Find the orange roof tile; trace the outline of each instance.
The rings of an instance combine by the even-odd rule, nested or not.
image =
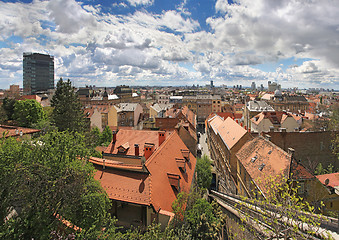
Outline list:
[[[192,125],[195,129],[196,127],[196,115],[186,106],[185,105],[182,109],[182,113],[186,118]]]
[[[123,171],[115,169],[107,168],[103,169],[102,166],[96,165],[96,170],[94,178],[99,181],[100,181],[101,185],[106,191],[110,199],[127,202],[144,205],[151,205],[151,200],[150,196],[151,190],[150,191],[151,185],[149,175],[145,173],[136,172],[128,171]]]
[[[256,184],[265,195],[266,190],[267,191],[265,182],[268,177],[275,177],[281,174],[287,179],[289,178],[291,160],[291,156],[280,148],[275,145],[271,142],[266,140],[259,136],[249,141],[238,151],[236,155],[239,160]]]
[[[230,118],[228,118],[220,124],[217,128],[218,132],[226,145],[230,150],[247,132],[244,128],[240,126],[237,122]]]
[[[24,136],[26,134],[31,134],[36,133],[42,131],[38,129],[25,128],[23,127],[12,126],[4,125],[0,125],[0,137],[2,137],[4,133],[5,135],[5,137],[9,137],[20,136],[20,132],[22,131]]]
[[[326,186],[337,187],[339,186],[339,172],[335,173],[332,173],[328,174],[318,175],[316,176],[322,184],[326,185]],[[328,181],[329,181],[327,185],[325,183],[326,179],[328,179]]]
[[[116,139],[116,143],[111,142],[107,148],[105,149],[104,153],[118,154],[118,147],[121,146],[125,146],[127,142],[130,146],[125,154],[128,155],[135,155],[135,144],[139,144],[139,156],[143,156],[144,154],[144,147],[145,143],[153,143],[156,149],[159,145],[159,131],[141,130],[136,130],[120,129],[117,134]],[[168,136],[168,132],[166,132],[166,137]],[[112,148],[113,146],[113,151],[111,150]]]
[[[181,150],[189,151],[177,133],[178,132],[173,132],[160,147],[160,148],[156,150],[146,162],[146,166],[150,173],[152,184],[152,188],[151,201],[156,210],[162,210],[172,212],[172,204],[176,197],[177,192],[171,186],[168,174],[178,176],[180,179],[180,191],[189,192],[190,190],[195,170],[196,160],[192,153],[189,152],[189,162],[186,161],[186,172],[180,170],[177,164],[178,159],[186,160],[183,156],[184,154]]]
[[[223,122],[223,120],[220,116],[216,115],[215,116],[208,120],[209,124],[214,132],[216,136],[218,132],[217,128],[218,130],[219,124],[220,126]]]
[[[291,168],[290,171],[292,175],[291,178],[295,180],[298,180],[311,179],[316,177],[307,169],[300,163],[295,160],[293,160],[291,164]]]

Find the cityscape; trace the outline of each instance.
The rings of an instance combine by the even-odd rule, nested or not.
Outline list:
[[[280,3],[263,0],[251,1],[199,1],[195,4],[188,0],[170,2],[146,0],[96,1],[4,1],[0,3],[1,28],[0,49],[0,198],[0,239],[310,239],[339,239],[339,77],[337,32],[339,8],[327,0],[322,3],[291,1]]]

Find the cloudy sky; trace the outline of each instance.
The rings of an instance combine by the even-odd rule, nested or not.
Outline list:
[[[212,79],[215,85],[237,85],[250,86],[252,81],[267,86],[267,81],[277,81],[283,88],[292,87],[306,88],[311,87],[319,87],[339,89],[339,7],[338,0],[238,0],[234,1],[226,0],[110,0],[103,1],[90,0],[77,1],[71,0],[0,1],[0,88],[8,88],[10,84],[19,84],[22,88],[22,52],[39,52],[55,56],[55,78],[69,78],[78,86],[92,84],[98,86],[115,86],[120,84],[137,85],[205,85]]]

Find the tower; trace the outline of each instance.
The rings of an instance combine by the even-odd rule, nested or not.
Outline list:
[[[37,53],[23,53],[23,89],[24,95],[36,94],[38,92],[44,92],[48,90],[54,88],[54,58],[53,56]]]

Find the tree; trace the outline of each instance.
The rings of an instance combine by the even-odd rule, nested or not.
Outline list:
[[[110,202],[105,192],[93,178],[94,170],[93,165],[86,160],[89,152],[85,146],[83,136],[77,133],[59,132],[51,132],[38,139],[27,142],[19,142],[12,138],[0,139],[0,219],[9,219],[5,222],[0,220],[0,239],[50,239],[52,233],[64,224],[58,219],[63,218],[83,229],[88,233],[99,236],[103,228],[110,224],[110,218],[107,211],[110,207]],[[18,215],[8,216],[15,209]]]
[[[42,107],[37,101],[32,99],[27,99],[29,100],[25,100],[17,101],[14,105],[14,111],[13,118],[18,122],[20,126],[25,127],[31,127],[32,125],[44,120],[45,118],[45,114]]]
[[[210,187],[212,178],[211,165],[209,158],[205,155],[201,158],[197,158],[196,168],[197,178],[197,183],[198,187],[203,188],[208,188]]]
[[[14,105],[16,102],[16,100],[15,99],[11,99],[6,97],[6,98],[3,99],[3,104],[2,106],[5,111],[7,115],[7,119],[9,120],[13,120],[14,109]]]
[[[102,133],[101,138],[101,144],[105,144],[103,145],[108,146],[109,144],[112,140],[113,136],[112,132],[109,127],[110,126],[106,126]]]
[[[4,106],[0,106],[0,124],[1,124],[5,123],[7,119],[8,119],[7,114],[3,107]]]
[[[51,101],[51,106],[54,107],[52,115],[52,123],[57,127],[59,131],[63,131],[67,130],[75,132],[83,132],[85,129],[85,120],[82,108],[80,101],[71,84],[71,80],[63,81],[61,77],[57,84],[56,92]]]
[[[320,232],[320,225],[321,215],[315,215],[314,212],[321,210],[315,208],[298,195],[298,183],[296,182],[290,181],[281,175],[274,177],[269,176],[265,179],[257,179],[257,183],[263,182],[265,189],[265,196],[261,196],[256,190],[253,190],[253,196],[257,196],[259,199],[251,199],[243,197],[242,201],[238,201],[237,207],[241,218],[245,223],[244,226],[252,231],[253,235],[261,235],[264,231],[269,239],[310,239],[315,234],[320,234],[323,238],[331,237],[325,232]],[[253,214],[254,211],[258,214]]]

